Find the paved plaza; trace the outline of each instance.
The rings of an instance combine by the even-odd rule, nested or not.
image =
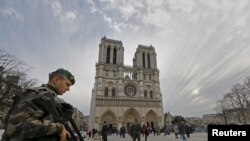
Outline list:
[[[150,134],[147,141],[183,141],[180,139],[176,139],[174,135],[175,134],[172,134],[164,136],[164,134],[158,135],[159,136],[154,136],[151,134]],[[188,141],[207,141],[207,133],[194,133],[189,136],[191,137],[186,140]],[[132,138],[129,136],[128,135],[124,138],[120,138],[120,136],[113,135],[109,135],[111,136],[108,136],[108,141],[132,141]],[[87,139],[85,137],[85,141],[99,141],[101,140]],[[145,141],[145,138],[143,137],[142,136],[141,141]]]
[[[147,141],[181,141],[181,139],[176,139],[174,135],[175,134],[166,135],[165,137],[163,134],[156,136],[152,136],[154,135],[150,134]],[[189,136],[191,137],[186,140],[188,141],[207,141],[207,133],[194,133]],[[113,135],[109,135],[111,136],[108,136],[108,141],[132,141],[132,138],[129,136],[127,134],[125,138],[120,138],[120,136]],[[102,141],[100,140],[95,140],[91,138],[85,138],[84,141]],[[145,141],[145,138],[143,137],[142,136],[141,141]],[[1,133],[0,135],[0,140],[1,138]]]

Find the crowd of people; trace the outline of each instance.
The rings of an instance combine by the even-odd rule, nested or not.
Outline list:
[[[110,128],[109,127],[107,122],[105,121],[103,124],[102,128],[98,131],[97,129],[93,128],[93,129],[86,132],[88,137],[90,138],[91,137],[93,138],[101,136],[103,141],[107,141],[109,135],[114,135],[114,134],[121,137],[121,138],[125,138],[127,137],[126,135],[130,136],[131,137],[133,141],[140,141],[142,136],[143,138],[144,136],[145,141],[147,141],[149,135],[156,136],[161,134],[159,133],[163,133],[166,136],[171,134],[175,136],[176,139],[180,139],[184,141],[186,141],[189,137],[190,139],[190,135],[193,131],[191,127],[187,122],[183,121],[181,121],[171,126],[166,126],[162,129],[160,130],[154,127],[152,127],[147,123],[142,124],[142,126],[136,119],[135,122],[132,124],[131,124],[130,128],[122,126],[117,130],[113,130]]]

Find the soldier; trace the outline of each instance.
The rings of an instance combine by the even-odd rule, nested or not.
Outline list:
[[[31,99],[48,91],[54,98],[56,102],[60,102],[59,101],[58,95],[63,95],[65,92],[70,90],[70,86],[72,86],[75,82],[74,76],[67,70],[61,68],[49,74],[49,80],[47,84],[43,84],[41,87],[29,89],[25,90],[21,95],[15,97],[13,108],[9,111],[5,121],[6,122],[5,131],[2,137],[3,141],[36,141],[45,139],[46,140],[51,140],[64,141],[68,138],[70,138],[69,132],[67,131],[62,123],[56,123],[52,117],[45,112],[39,107],[38,107],[32,103]]]
[[[140,141],[141,131],[141,126],[137,121],[137,119],[135,119],[135,123],[131,126],[131,136],[133,139],[133,141],[136,141],[137,138],[137,141]]]

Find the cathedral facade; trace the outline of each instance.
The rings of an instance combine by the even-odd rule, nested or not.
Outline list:
[[[151,127],[157,127],[162,128],[164,125],[164,119],[163,110],[162,95],[160,90],[159,73],[157,66],[156,52],[153,46],[138,45],[138,46],[133,59],[133,66],[124,66],[124,49],[122,41],[106,38],[104,35],[99,45],[99,54],[98,61],[96,64],[96,70],[94,87],[92,90],[92,94],[90,112],[89,127],[90,129],[95,128],[100,130],[105,120],[109,125],[109,128],[113,131],[118,129],[123,126],[129,131],[131,124],[136,120],[142,124],[146,124]]]

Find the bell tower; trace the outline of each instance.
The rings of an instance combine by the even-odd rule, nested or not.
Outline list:
[[[152,45],[148,47],[148,46],[139,45],[136,51],[135,56],[133,60],[133,66],[135,67],[149,69],[157,69],[157,65],[156,56],[155,50]]]
[[[101,39],[101,43],[99,45],[99,55],[98,64],[112,64],[123,65],[124,52],[124,48],[121,41],[109,39],[105,38],[107,37],[105,36]]]

